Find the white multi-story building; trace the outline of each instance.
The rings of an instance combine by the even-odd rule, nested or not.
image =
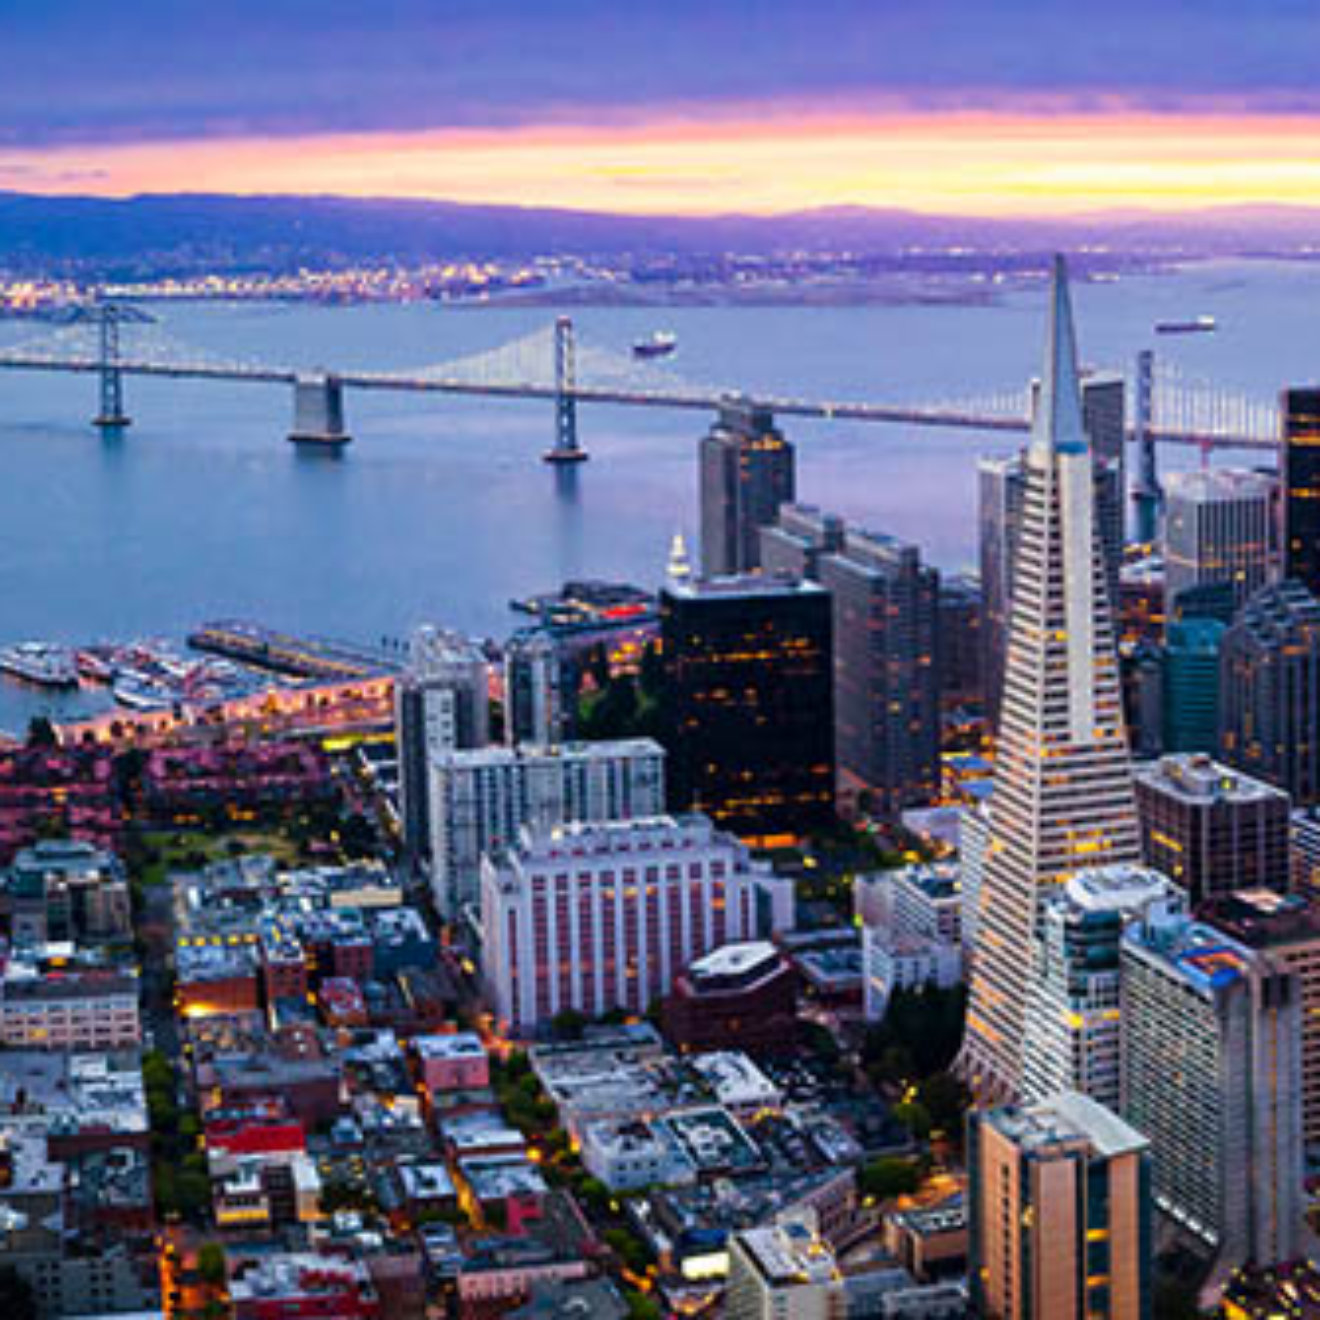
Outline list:
[[[1077,873],[1043,901],[1037,941],[1036,964],[1028,1002],[1022,1092],[1025,1101],[1044,1101],[1063,1092],[1079,1092],[1117,1112],[1120,1105],[1120,944],[1124,927],[1159,903],[1174,911],[1182,908],[1184,896],[1167,876],[1143,866],[1120,866]]]
[[[1026,465],[1020,540],[1014,570],[1008,646],[987,850],[977,912],[977,940],[961,1069],[980,1099],[1015,1097],[1021,1089],[1026,1021],[1040,901],[1053,887],[1078,871],[1141,860],[1141,840],[1123,712],[1115,639],[1096,503],[1092,458],[1084,425],[1073,321],[1063,260],[1056,260],[1047,351]]]
[[[479,648],[464,636],[432,627],[418,628],[410,640],[407,666],[395,683],[395,716],[399,769],[400,808],[406,852],[414,863],[427,861],[431,848],[429,765],[433,756],[450,751],[482,747],[489,742],[489,665]]]
[[[543,827],[572,822],[600,822],[650,818],[664,811],[665,750],[648,738],[545,746],[498,747],[440,754],[431,761],[432,889],[439,912],[451,919],[479,897],[482,856],[513,846],[524,826]]]
[[[747,849],[703,817],[653,817],[645,820],[525,827],[516,846],[483,862],[482,892],[483,972],[497,1015],[527,1030],[569,1008],[596,1017],[619,1007],[641,1013],[656,998],[669,992],[678,974],[693,960],[722,945],[789,929],[793,923],[793,885],[750,857]]]
[[[580,1153],[584,1168],[613,1191],[626,1192],[649,1186],[672,1186],[696,1182],[697,1170],[669,1129],[638,1118],[619,1122],[603,1121],[587,1124],[580,1134]]]
[[[856,877],[853,906],[862,928],[863,993],[865,1017],[873,1021],[883,1018],[893,991],[933,984],[945,989],[961,981],[964,965],[962,899],[959,867],[948,863],[913,866]]]
[[[1121,948],[1122,1084],[1124,1118],[1151,1141],[1156,1206],[1214,1251],[1219,1278],[1250,1260],[1263,1264],[1292,1260],[1301,1253],[1303,1174],[1301,1042],[1302,995],[1298,977],[1265,953],[1248,948],[1211,926],[1154,909],[1144,921],[1128,926]]]

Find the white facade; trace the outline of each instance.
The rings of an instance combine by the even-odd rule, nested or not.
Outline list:
[[[664,810],[664,750],[651,739],[635,739],[539,747],[498,747],[440,754],[431,761],[432,885],[436,904],[442,915],[452,919],[469,903],[479,899],[482,857],[515,845],[524,826],[539,828],[572,822],[622,821],[654,817]]]
[[[655,817],[629,822],[583,823],[524,829],[520,841],[498,862],[488,857],[482,865],[483,973],[497,1016],[527,1030],[569,1008],[595,1018],[618,1007],[639,1012],[672,988],[675,978],[693,960],[722,945],[790,928],[793,922],[793,885],[751,859],[746,849],[703,817]]]
[[[1180,593],[1196,586],[1227,583],[1235,611],[1273,576],[1276,480],[1266,474],[1244,469],[1212,468],[1170,473],[1164,478],[1166,599],[1171,619]]]
[[[696,1179],[696,1169],[669,1133],[640,1119],[626,1122],[598,1122],[585,1125],[580,1134],[580,1155],[585,1169],[613,1191],[626,1192],[649,1186],[669,1186],[693,1183]]]
[[[0,1044],[8,1048],[33,1048],[51,1050],[113,1050],[139,1045],[142,1039],[136,978],[118,974],[107,977],[68,977],[7,978],[0,992]]]
[[[1120,1106],[1120,942],[1125,925],[1161,904],[1174,912],[1184,903],[1180,891],[1166,876],[1144,867],[1124,866],[1079,873],[1043,901],[1037,940],[1036,963],[1028,1001],[1022,1092],[1025,1101],[1044,1101],[1063,1092],[1078,1092],[1117,1112]]]
[[[895,938],[880,927],[863,927],[862,942],[864,1016],[869,1021],[879,1021],[885,1016],[890,998],[895,990],[933,986],[944,989],[957,985],[962,979],[964,966],[961,947],[927,939]]]
[[[976,919],[977,941],[961,1070],[980,1099],[1016,1097],[1021,1089],[1025,1030],[1040,899],[1056,885],[1079,871],[1141,860],[1141,839],[1122,705],[1115,641],[1096,507],[1092,462],[1084,426],[1071,307],[1061,258],[1056,264],[1048,347],[1026,466],[1027,479],[1015,571],[989,837]]]

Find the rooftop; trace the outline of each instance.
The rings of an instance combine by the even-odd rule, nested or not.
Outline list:
[[[1142,1151],[1148,1147],[1148,1141],[1109,1109],[1090,1098],[1075,1092],[1062,1092],[1043,1101],[1021,1107],[1011,1106],[987,1112],[986,1121],[1011,1140],[1025,1153],[1046,1156],[1083,1141],[1102,1157],[1109,1158]]]
[[[681,600],[706,602],[733,599],[821,597],[828,595],[819,584],[785,575],[759,574],[740,575],[689,580],[683,582],[667,581],[662,594]]]
[[[1289,802],[1286,791],[1247,776],[1200,753],[1185,753],[1165,756],[1156,761],[1141,763],[1133,768],[1137,782],[1184,802],[1196,804],[1227,803],[1240,804],[1273,800]]]
[[[486,1052],[479,1036],[473,1032],[459,1032],[461,1033],[421,1035],[413,1039],[413,1045],[419,1057],[424,1060],[480,1059],[485,1057]]]
[[[1258,888],[1240,891],[1215,900],[1199,909],[1201,917],[1210,925],[1253,949],[1260,949],[1302,943],[1320,942],[1320,912],[1300,894],[1282,895],[1270,889]]]
[[[1174,894],[1175,887],[1170,879],[1157,870],[1134,864],[1119,864],[1074,873],[1065,883],[1065,891],[1070,902],[1084,911],[1110,911],[1135,912],[1145,908],[1153,901]]]

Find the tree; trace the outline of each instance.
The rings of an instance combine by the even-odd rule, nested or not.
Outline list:
[[[858,1187],[863,1196],[884,1200],[915,1193],[920,1185],[920,1173],[914,1161],[885,1157],[874,1161],[864,1167],[858,1176]]]
[[[197,1269],[203,1281],[214,1288],[226,1283],[227,1275],[225,1251],[219,1243],[209,1241],[202,1244],[197,1253]]]
[[[58,737],[52,721],[46,715],[38,715],[32,717],[29,723],[26,742],[28,747],[34,749],[49,749],[58,746]]]
[[[905,1126],[914,1138],[920,1142],[929,1136],[932,1129],[931,1115],[917,1099],[903,1101],[894,1108],[893,1113],[894,1117]]]
[[[943,1133],[956,1142],[960,1140],[964,1116],[971,1102],[970,1092],[959,1079],[949,1072],[938,1072],[924,1079],[917,1087],[917,1100],[928,1114],[932,1129]]]
[[[625,1290],[624,1295],[624,1300],[627,1307],[629,1320],[662,1320],[664,1313],[663,1307],[655,1298],[633,1290]]]
[[[38,1320],[39,1314],[35,1293],[29,1282],[11,1264],[0,1265],[0,1312],[9,1320]]]
[[[555,1015],[551,1022],[551,1026],[557,1038],[567,1040],[577,1040],[581,1038],[586,1024],[586,1017],[580,1012],[573,1009],[566,1009]]]

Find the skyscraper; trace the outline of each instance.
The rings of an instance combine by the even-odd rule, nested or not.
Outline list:
[[[444,752],[483,747],[489,740],[489,671],[485,657],[471,641],[461,635],[431,627],[421,627],[411,637],[407,664],[395,687],[395,716],[399,771],[400,804],[405,853],[413,865],[429,857],[431,846],[429,764],[432,756]]]
[[[559,744],[571,733],[572,682],[568,664],[554,638],[545,632],[529,631],[512,639],[506,649],[504,668],[505,690],[505,741],[511,746],[527,743],[543,746]]]
[[[1056,261],[1043,385],[1027,455],[1022,527],[1016,563],[989,845],[979,903],[978,934],[962,1068],[977,1094],[1015,1096],[1021,1087],[1025,1022],[1040,898],[1052,886],[1082,870],[1140,860],[1140,842],[1101,541],[1095,518],[1095,485],[1082,417],[1072,313],[1062,258]]]
[[[1296,1257],[1302,1228],[1301,994],[1297,976],[1267,956],[1186,915],[1154,911],[1125,931],[1121,956],[1123,1117],[1150,1140],[1154,1162],[1154,1193],[1157,1207],[1214,1253],[1220,1270],[1230,1270],[1250,1260],[1265,1266]]]
[[[1271,577],[1273,565],[1275,483],[1270,477],[1254,471],[1218,468],[1172,473],[1165,478],[1165,600],[1168,617],[1174,617],[1184,593],[1190,589],[1220,583],[1229,585],[1234,612]]]
[[[1220,688],[1221,693],[1220,754],[1227,763],[1286,790],[1299,806],[1320,802],[1320,603],[1302,583],[1291,579],[1263,588],[1245,606],[1221,643]]]
[[[986,713],[992,731],[998,728],[1003,691],[1012,590],[1027,480],[1025,452],[1008,458],[982,458],[978,468],[980,574],[983,608],[981,627],[982,667]],[[1096,522],[1103,552],[1105,579],[1111,610],[1117,610],[1124,546],[1123,381],[1100,375],[1082,382],[1082,427],[1092,447]],[[1039,406],[1040,388],[1033,393],[1033,406]]]
[[[1146,861],[1186,891],[1193,906],[1240,889],[1268,888],[1286,892],[1290,882],[1290,801],[1285,791],[1231,770],[1200,754],[1167,756],[1138,766],[1134,773]]]
[[[676,811],[699,810],[742,839],[766,843],[799,838],[834,821],[834,731],[830,596],[818,584],[764,575],[686,582],[673,580],[659,593],[664,677],[661,705],[661,739],[668,754],[670,807]]]
[[[1219,743],[1220,650],[1226,627],[1216,619],[1199,617],[1168,622],[1163,664],[1163,749],[1171,753],[1215,753]]]
[[[759,529],[774,523],[779,506],[795,498],[794,448],[775,427],[771,412],[742,398],[722,404],[718,420],[700,443],[701,575],[709,577],[743,574],[760,568]]]
[[[765,568],[811,578],[829,590],[832,603],[835,744],[841,800],[884,816],[895,816],[906,807],[930,801],[938,792],[940,723],[940,581],[938,571],[922,562],[919,548],[881,533],[855,528],[812,507],[794,504],[783,507],[777,524],[761,533]]]
[[[1283,545],[1282,576],[1299,580],[1311,593],[1320,593],[1320,387],[1286,389],[1282,396],[1282,429],[1280,463]]]
[[[1047,895],[1042,906],[1033,979],[1028,1004],[1022,1092],[1026,1100],[1042,1100],[1061,1091],[1078,1091],[1116,1111],[1120,1104],[1120,946],[1124,925],[1158,903],[1181,909],[1186,901],[1164,875],[1144,867],[1118,866],[1079,873]]]
[[[973,1113],[969,1119],[969,1270],[976,1315],[1002,1320],[1144,1320],[1151,1315],[1152,1241],[1149,1207],[1151,1180],[1149,1141],[1110,1110],[1083,1095],[1066,1092],[1032,1104]]]

